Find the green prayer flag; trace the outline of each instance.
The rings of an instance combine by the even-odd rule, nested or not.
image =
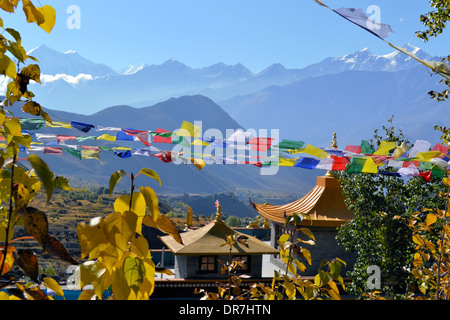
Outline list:
[[[354,158],[351,158],[350,162],[347,167],[345,171],[346,173],[350,174],[354,174],[361,173],[363,169],[366,162],[366,159],[364,158],[352,157]]]
[[[30,118],[32,119],[26,118],[23,119],[19,119],[21,126],[22,129],[25,130],[29,131],[34,130],[38,130],[44,126],[45,125],[45,121],[44,119],[36,118]]]
[[[361,143],[361,153],[364,154],[373,154],[375,150],[374,149],[367,140],[362,140]]]
[[[289,149],[299,149],[303,147],[304,146],[304,142],[302,141],[297,141],[284,139],[279,143],[278,147],[280,148]]]
[[[81,154],[80,150],[76,150],[72,149],[64,148],[64,150],[76,157],[80,159],[81,159]]]

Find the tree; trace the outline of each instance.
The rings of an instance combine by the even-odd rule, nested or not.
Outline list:
[[[358,253],[358,257],[353,270],[349,275],[353,280],[348,286],[348,291],[359,296],[368,292],[367,283],[369,266],[379,266],[381,273],[381,292],[390,297],[400,297],[408,292],[410,284],[414,281],[414,277],[407,271],[412,265],[415,245],[412,241],[412,231],[406,224],[396,217],[410,218],[414,212],[419,211],[424,207],[442,208],[445,202],[438,196],[441,186],[441,178],[432,178],[431,182],[427,183],[420,177],[415,177],[408,180],[393,176],[377,174],[350,174],[343,172],[339,176],[346,202],[350,210],[354,212],[355,218],[341,227],[338,233],[338,241],[350,251]],[[369,141],[375,151],[382,141],[395,141],[397,146],[403,143],[409,143],[405,138],[402,131],[395,128],[391,117],[389,127],[383,126],[384,134],[380,135],[378,130],[375,130],[374,138]],[[396,169],[388,167],[382,171],[393,171]]]
[[[434,10],[420,16],[420,20],[424,25],[427,29],[423,31],[417,31],[416,36],[426,42],[429,41],[429,37],[437,37],[438,35],[443,33],[448,21],[450,20],[450,7],[447,0],[431,0],[430,5]],[[429,92],[432,98],[441,101],[448,99],[448,95],[450,91],[450,79],[442,79],[441,82],[445,83],[448,88],[440,92],[432,91]],[[450,61],[450,55],[443,59],[443,61]]]
[[[0,105],[0,125],[3,129],[0,134],[4,138],[5,146],[0,152],[0,275],[5,282],[0,285],[15,285],[22,295],[34,299],[50,299],[39,287],[38,271],[39,267],[35,253],[29,250],[20,250],[14,246],[14,242],[19,240],[30,239],[37,241],[44,250],[64,261],[74,264],[78,264],[56,238],[49,233],[49,227],[46,213],[29,206],[43,185],[49,203],[54,187],[69,189],[66,179],[54,176],[45,162],[36,155],[29,156],[26,160],[31,166],[33,170],[26,170],[24,165],[19,165],[19,152],[21,146],[29,147],[31,142],[30,136],[22,133],[20,119],[6,116],[13,114],[14,108],[19,101],[22,105],[22,110],[32,115],[41,117],[50,122],[50,117],[37,102],[33,100],[34,94],[27,88],[31,80],[40,83],[41,72],[36,58],[28,55],[22,44],[21,35],[17,30],[5,26],[0,18],[0,26],[3,30],[0,36],[0,74],[10,79],[6,91],[6,98]],[[22,0],[22,7],[28,23],[35,23],[46,32],[51,32],[55,23],[56,14],[54,8],[50,6],[35,7],[31,0]],[[18,265],[34,283],[25,285],[11,277],[7,280],[7,275],[14,265]],[[20,0],[2,0],[0,4],[0,9],[8,13],[14,13],[19,5]],[[54,279],[45,278],[43,283],[61,295],[62,291]],[[15,229],[22,224],[29,237],[14,239]],[[0,299],[7,299],[14,298],[1,291]],[[34,61],[30,64],[25,65],[30,60]]]

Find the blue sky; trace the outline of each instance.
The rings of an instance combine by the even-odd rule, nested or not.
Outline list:
[[[57,10],[57,24],[50,35],[33,24],[26,25],[22,9],[15,15],[2,15],[5,25],[13,27],[22,33],[23,44],[28,51],[42,44],[62,52],[74,50],[92,61],[103,63],[119,70],[131,64],[159,64],[169,59],[174,58],[192,67],[204,67],[219,62],[230,64],[242,63],[255,73],[274,63],[281,63],[288,68],[301,68],[330,56],[335,57],[351,53],[366,47],[373,53],[385,54],[393,51],[387,44],[311,0],[130,0],[126,1],[96,0],[40,0],[41,5],[50,4]],[[357,0],[353,1],[333,0],[323,0],[331,8],[348,7],[367,9],[375,4],[379,9],[381,22],[390,25],[394,32],[387,40],[397,45],[408,43],[421,47],[432,55],[444,56],[450,54],[450,31],[426,43],[415,37],[415,31],[424,29],[419,20],[420,14],[431,11],[427,0]],[[70,5],[77,5],[81,12],[79,29],[69,29],[66,22],[72,15],[66,12]]]

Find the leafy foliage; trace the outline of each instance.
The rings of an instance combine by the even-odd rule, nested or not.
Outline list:
[[[45,213],[30,206],[31,202],[43,186],[49,202],[55,186],[69,189],[67,181],[60,177],[55,178],[53,173],[41,158],[35,155],[30,156],[26,159],[18,159],[20,146],[30,147],[30,136],[22,133],[20,122],[17,118],[9,117],[16,102],[23,102],[23,111],[35,116],[40,116],[51,122],[49,116],[37,102],[33,101],[34,95],[27,87],[31,80],[40,83],[41,72],[38,65],[33,63],[24,66],[29,60],[38,61],[33,57],[28,55],[22,45],[20,33],[14,29],[5,27],[1,18],[0,26],[3,30],[0,40],[0,74],[10,79],[6,92],[6,98],[2,103],[0,113],[0,124],[3,129],[0,133],[4,138],[5,144],[0,153],[0,275],[4,285],[15,285],[16,289],[9,289],[11,296],[6,293],[1,294],[0,299],[33,299],[46,300],[51,299],[39,288],[38,265],[38,260],[35,253],[29,250],[17,249],[14,245],[15,241],[26,239],[36,240],[45,251],[63,261],[73,264],[77,264],[64,247],[55,237],[50,234],[48,220]],[[52,6],[35,7],[31,0],[22,0],[22,7],[28,23],[35,23],[45,31],[49,33],[55,24],[55,11]],[[16,263],[34,283],[24,284],[12,278],[8,280],[7,275]],[[0,9],[9,13],[14,13],[21,0],[1,0]],[[59,295],[63,295],[61,288],[53,279],[45,278],[42,285],[52,289]],[[14,240],[15,229],[22,225],[29,236]],[[31,166],[31,170],[25,169],[18,161],[27,161]]]
[[[151,187],[141,187],[139,192],[135,192],[134,180],[138,175],[143,174],[160,182],[160,178],[153,170],[144,168],[136,177],[132,174],[128,175],[123,169],[112,174],[110,180],[110,195],[113,191],[115,185],[123,176],[129,176],[131,180],[131,188],[130,195],[119,196],[114,203],[114,212],[103,218],[99,217],[91,220],[89,224],[82,222],[77,227],[79,241],[81,249],[81,258],[88,257],[88,261],[82,263],[79,268],[80,280],[80,288],[92,283],[94,289],[83,293],[79,299],[102,299],[105,291],[110,287],[113,295],[108,299],[125,300],[142,300],[149,299],[153,292],[155,272],[171,274],[169,270],[156,268],[152,258],[148,243],[142,234],[142,225],[153,227],[169,234],[182,244],[181,238],[176,227],[168,217],[159,212],[157,195]]]
[[[444,32],[447,24],[450,19],[450,8],[447,0],[430,0],[430,6],[434,9],[427,13],[420,16],[420,20],[427,29],[423,31],[417,31],[416,36],[426,42],[429,41],[429,37],[436,37]],[[441,101],[447,100],[450,89],[446,89],[440,92],[437,92],[433,90],[429,92],[430,96],[434,99]],[[440,82],[445,84],[446,86],[450,88],[450,80],[446,79],[442,79]],[[447,61],[448,63],[450,60],[450,55],[443,59],[443,62]]]
[[[407,269],[412,265],[414,254],[414,244],[411,240],[412,230],[402,221],[411,217],[413,213],[425,207],[432,208],[441,208],[445,204],[438,195],[441,188],[441,179],[434,177],[429,184],[419,177],[406,180],[396,177],[368,174],[360,175],[340,174],[340,181],[347,205],[355,214],[355,218],[341,227],[338,236],[339,243],[345,246],[347,250],[358,253],[358,257],[353,269],[348,275],[354,280],[348,285],[348,291],[353,294],[361,296],[370,292],[367,288],[367,267],[375,265],[380,268],[382,279],[382,286],[379,290],[386,296],[392,298],[399,298],[408,293],[414,278]],[[380,135],[376,129],[374,137],[370,142],[373,148],[377,148],[382,140],[395,141],[397,146],[408,144],[401,131],[397,131],[393,125],[393,121],[391,117],[389,127],[383,126],[384,133]]]
[[[228,274],[228,283],[219,285],[218,292],[208,292],[204,290],[197,291],[204,294],[202,299],[207,300],[293,300],[299,299],[308,300],[319,300],[324,299],[341,300],[339,285],[345,290],[344,280],[340,274],[342,266],[345,262],[338,258],[330,261],[324,260],[320,264],[318,272],[313,281],[307,279],[303,279],[300,273],[306,271],[306,265],[301,261],[305,261],[311,265],[311,255],[308,249],[302,247],[301,243],[306,243],[313,246],[315,242],[314,234],[307,228],[297,226],[304,218],[309,219],[309,215],[300,215],[295,213],[291,216],[286,218],[285,227],[285,233],[280,237],[278,241],[280,257],[286,266],[285,272],[275,271],[271,285],[267,286],[262,283],[255,283],[251,285],[250,289],[241,289],[242,280],[246,275],[236,275],[236,269],[240,267],[245,267],[241,261],[230,260],[228,263],[220,262],[223,265],[222,272]],[[231,251],[232,246],[238,241],[245,245],[245,237],[240,239],[228,235],[226,243],[222,246],[229,246]],[[300,233],[307,236],[308,240],[303,240],[299,238],[295,239]]]

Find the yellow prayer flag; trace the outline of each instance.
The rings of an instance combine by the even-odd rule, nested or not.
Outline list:
[[[328,153],[324,150],[320,148],[307,144],[306,146],[301,152],[309,154],[317,157],[322,159],[327,157],[328,155]]]
[[[365,162],[361,172],[368,173],[377,173],[378,171],[378,166],[377,166],[372,158],[368,157]]]
[[[114,150],[131,150],[131,148],[127,147],[114,147]]]
[[[438,158],[442,156],[442,153],[439,151],[427,151],[425,152],[418,152],[415,157],[415,160],[420,161],[429,162],[434,158]]]
[[[190,144],[193,145],[198,145],[207,146],[211,144],[208,142],[202,141],[204,140],[195,139],[197,140],[195,140]]]
[[[100,161],[100,152],[95,150],[79,150],[81,151],[81,155],[82,159],[96,159]]]
[[[394,158],[398,158],[400,157],[404,154],[409,150],[409,148],[403,141],[400,146],[397,146],[393,154]]]
[[[201,131],[200,127],[194,125],[184,120],[179,131],[178,131],[175,133],[179,136],[190,137],[201,137]]]
[[[396,148],[396,146],[395,142],[381,141],[379,148],[372,154],[377,155],[389,155],[389,151],[395,148]]]
[[[116,141],[116,136],[112,136],[108,134],[104,134],[96,138],[98,140],[101,140],[114,141],[112,142]]]
[[[72,127],[70,123],[54,121],[51,122],[47,121],[45,123],[45,127],[54,128],[66,128],[71,129]]]
[[[293,167],[295,165],[297,158],[292,159],[288,159],[280,156],[278,165],[280,166]]]
[[[192,158],[190,159],[193,164],[200,170],[204,169],[203,168],[206,164],[204,160],[202,159],[198,159]]]

